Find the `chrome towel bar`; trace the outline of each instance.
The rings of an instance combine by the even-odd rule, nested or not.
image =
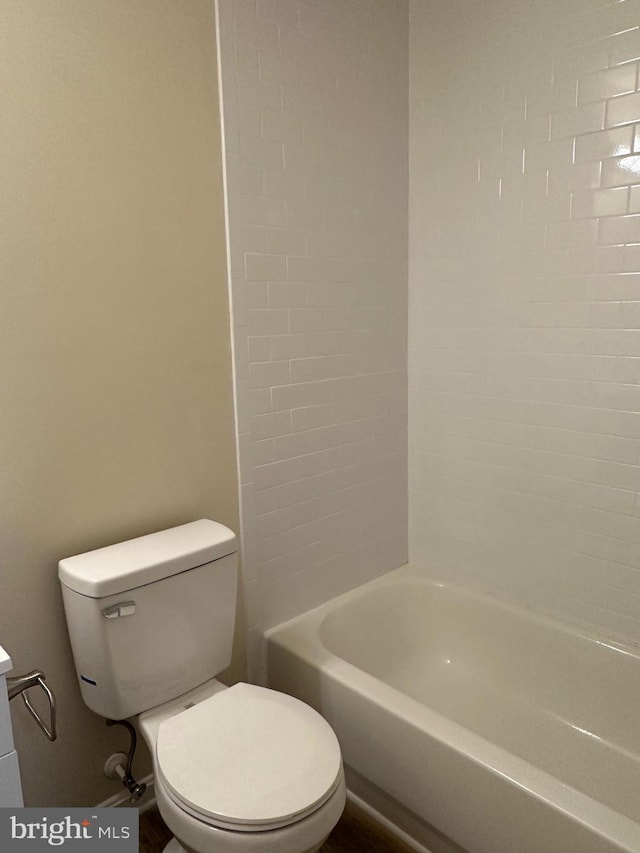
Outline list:
[[[53,693],[45,682],[45,674],[41,671],[35,670],[20,676],[6,678],[9,701],[20,693],[27,709],[38,725],[50,741],[55,741],[57,736],[56,715],[56,701]],[[47,698],[49,706],[50,724],[47,726],[31,703],[28,694],[29,689],[37,686],[41,688]]]

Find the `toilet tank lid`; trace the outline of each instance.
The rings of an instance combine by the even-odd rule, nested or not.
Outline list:
[[[103,598],[114,595],[151,583],[224,557],[237,551],[237,537],[228,527],[206,518],[60,560],[58,576],[62,584],[78,593],[93,598]]]

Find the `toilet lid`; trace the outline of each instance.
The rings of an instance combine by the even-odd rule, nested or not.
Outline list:
[[[172,798],[187,811],[211,824],[230,829],[255,831],[285,826],[311,813],[321,806],[337,788],[342,775],[341,753],[337,739],[329,724],[314,710],[293,697],[265,688],[239,683],[162,722],[158,731],[156,751],[159,772]]]

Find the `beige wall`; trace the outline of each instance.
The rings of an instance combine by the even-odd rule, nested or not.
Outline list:
[[[1,0],[0,77],[3,86],[0,149],[0,470],[2,475],[0,497],[0,641],[11,654],[17,671],[42,666],[59,699],[59,741],[49,744],[17,702],[12,710],[27,805],[94,804],[118,790],[101,775],[105,757],[126,745],[122,730],[106,731],[104,722],[83,707],[75,681],[57,579],[57,562],[61,557],[203,516],[213,517],[237,529],[237,503],[221,180],[213,4],[207,0],[111,0],[107,2],[27,0]],[[241,673],[242,649],[238,648],[232,677]]]

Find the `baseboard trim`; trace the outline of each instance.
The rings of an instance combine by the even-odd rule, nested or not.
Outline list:
[[[139,781],[147,786],[145,793],[141,799],[136,803],[132,805],[139,809],[140,813],[144,813],[156,805],[154,781],[153,774],[149,774]],[[129,801],[129,793],[124,789],[118,793],[97,804],[96,808],[106,808],[133,807]]]
[[[431,852],[398,826],[367,803],[358,795],[347,789],[347,797],[350,802],[359,809],[368,815],[392,834],[417,853],[429,853]]]

